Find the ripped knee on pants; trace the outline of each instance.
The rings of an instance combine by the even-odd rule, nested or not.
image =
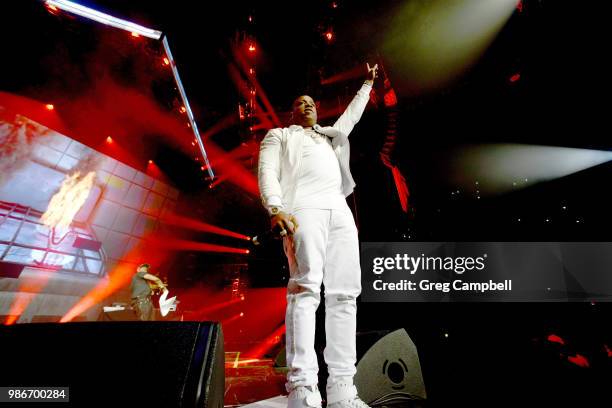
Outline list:
[[[335,298],[330,300],[335,301],[339,303],[352,303],[356,301],[356,296],[348,295],[336,295],[332,297]]]
[[[313,292],[308,287],[300,285],[300,284],[292,280],[290,280],[288,285],[287,288],[287,293],[291,295],[295,295],[307,292]]]

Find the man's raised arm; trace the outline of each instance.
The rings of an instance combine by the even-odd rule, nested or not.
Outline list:
[[[374,65],[374,67],[370,67],[368,62],[367,67],[368,71],[366,80],[356,95],[350,103],[347,108],[334,124],[333,128],[343,133],[348,136],[360,119],[367,105],[374,80],[377,76],[378,64]]]

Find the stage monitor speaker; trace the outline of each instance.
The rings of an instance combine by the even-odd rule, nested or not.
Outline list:
[[[354,383],[362,400],[372,407],[419,407],[424,406],[427,397],[421,368],[416,346],[403,328],[392,332],[387,330],[381,331],[361,332],[357,333],[356,343],[357,347],[357,372],[354,378]],[[319,367],[319,383],[321,391],[325,399],[325,386],[327,379],[327,368],[324,362],[324,344],[315,345]],[[275,360],[275,366],[278,372],[286,363],[284,347]]]
[[[358,354],[357,373],[354,378],[354,382],[358,390],[360,398],[372,407],[394,406],[413,407],[421,406],[426,398],[426,392],[416,346],[403,328],[381,336],[380,332],[364,333],[357,335]]]
[[[69,406],[82,407],[100,406],[125,407],[193,407],[222,408],[224,395],[224,357],[222,328],[218,323],[202,322],[90,322],[82,323],[48,324],[43,323],[0,326],[0,342],[3,352],[0,382],[3,386],[69,387]]]

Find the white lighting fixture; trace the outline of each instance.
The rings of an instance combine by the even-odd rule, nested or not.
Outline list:
[[[144,36],[156,40],[161,40],[170,66],[185,109],[189,121],[189,125],[192,129],[210,178],[212,180],[215,176],[207,156],[204,144],[199,133],[185,90],[182,83],[168,43],[167,36],[163,36],[161,31],[155,30],[121,19],[112,16],[68,0],[43,0],[47,7],[52,7],[96,21],[100,23],[125,30],[131,33],[135,36]]]
[[[74,14],[111,26],[125,30],[129,32],[133,33],[157,40],[161,39],[162,33],[161,31],[151,29],[125,20],[117,18],[90,8],[68,0],[46,0],[45,3],[49,6],[53,6],[64,11]]]

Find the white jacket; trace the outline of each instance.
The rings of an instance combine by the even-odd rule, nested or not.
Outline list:
[[[306,136],[301,126],[292,125],[287,128],[276,128],[269,131],[261,142],[258,169],[258,183],[263,204],[269,211],[271,207],[277,207],[288,213],[292,211],[301,164],[303,140]],[[348,136],[357,122],[359,121],[368,102],[372,86],[364,83],[344,112],[331,127],[322,127],[318,125],[313,125],[315,130],[331,138],[333,147],[339,162],[342,176],[342,191],[345,196],[350,195],[356,185],[349,170],[350,150]]]

